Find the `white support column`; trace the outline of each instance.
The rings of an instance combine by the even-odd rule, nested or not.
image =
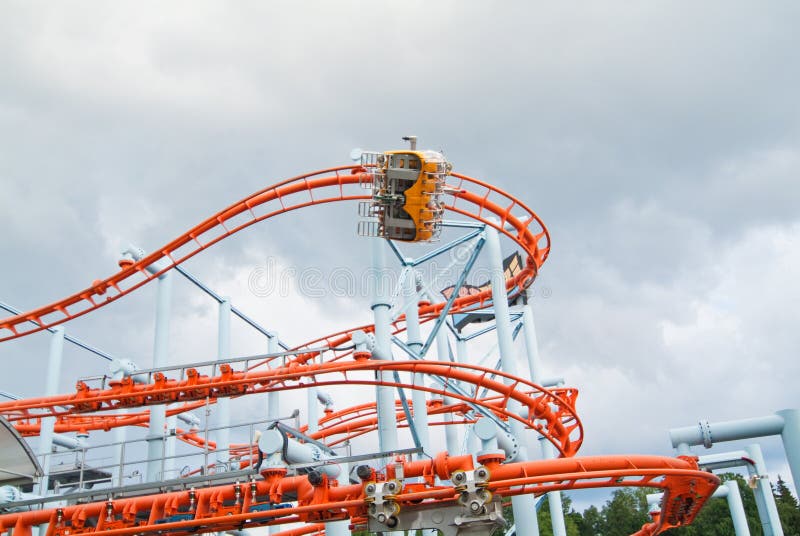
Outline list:
[[[306,388],[307,400],[307,425],[308,423],[307,434],[313,434],[319,430],[319,416],[317,395],[318,389],[314,386]]]
[[[277,419],[280,415],[280,407],[279,392],[275,391],[272,391],[267,393],[267,419]],[[280,348],[278,342],[279,340],[277,332],[271,332],[271,335],[268,339],[268,353],[273,354],[279,352]],[[269,534],[273,535],[283,530],[280,525],[271,525],[269,528]],[[278,358],[282,360],[270,368],[275,368],[283,364],[283,358]]]
[[[419,296],[417,292],[416,274],[413,268],[407,271],[403,283],[404,306],[406,319],[406,333],[408,346],[418,354],[423,345],[421,334],[418,308]],[[424,458],[426,454],[430,454],[430,445],[428,428],[429,424],[426,392],[415,389],[412,393],[413,422],[422,448],[424,452],[419,454],[420,459]],[[417,372],[414,376],[414,384],[418,386],[425,386],[425,375]]]
[[[350,522],[349,520],[341,520],[343,521],[325,522],[325,536],[350,536],[352,532],[348,529]],[[339,486],[345,486],[350,484],[349,479],[349,464],[345,463],[341,463],[341,471],[338,476],[337,479]]]
[[[747,464],[749,474],[755,481],[754,493],[764,536],[783,536],[783,531],[773,494],[763,456],[760,446],[757,444],[753,444],[744,448],[750,458],[754,463],[753,465]]]
[[[531,303],[532,295],[527,291],[527,302],[523,307],[523,332],[530,378],[534,383],[541,384],[541,374],[537,335]],[[566,536],[566,530],[563,512],[562,497],[560,491],[547,492],[552,528],[554,536]],[[543,459],[551,459],[555,457],[552,444],[546,440],[539,441]]]
[[[480,440],[474,431],[474,425],[470,425],[465,432],[468,453],[475,455],[481,450],[481,445]],[[465,339],[458,338],[456,342],[456,358],[459,363],[469,363],[469,358],[467,342]]]
[[[727,490],[727,500],[733,523],[735,536],[750,536],[749,528],[738,485],[735,480],[730,480],[722,484]]]
[[[169,327],[171,311],[172,287],[172,276],[169,271],[158,277],[153,363],[154,368],[163,367],[169,365]],[[150,420],[147,441],[148,446],[147,453],[147,482],[153,482],[161,480],[163,459],[166,451],[165,445],[166,405],[158,405],[150,408]]]
[[[55,326],[50,341],[47,373],[46,377],[45,396],[57,395],[62,363],[65,331],[64,326]],[[43,475],[41,479],[38,494],[42,496],[48,495],[50,468],[52,455],[55,417],[46,417],[41,420],[39,448],[42,463]]]
[[[216,442],[216,450],[215,454],[216,464],[226,469],[230,456],[228,451],[230,444],[230,398],[224,397],[217,399],[216,407],[215,432],[213,436]],[[231,359],[231,303],[229,297],[224,297],[218,308],[218,343],[217,360]],[[217,467],[218,472],[221,467]]]
[[[516,359],[513,344],[513,336],[506,290],[502,253],[500,247],[498,232],[493,228],[487,226],[485,230],[487,252],[490,260],[492,297],[502,370],[507,373],[513,375],[517,374]],[[539,532],[535,501],[533,495],[520,495],[511,498],[517,536],[538,536]],[[510,420],[511,431],[520,443],[520,459],[528,460],[527,451],[523,442],[523,430],[520,421]],[[519,413],[521,409],[518,403],[510,402],[509,409],[514,413]]]
[[[455,425],[453,423],[453,417],[451,413],[445,413],[443,417],[446,424],[444,427],[445,431],[446,447],[448,451],[452,455],[460,453],[460,447],[458,437],[459,435]],[[437,356],[439,361],[445,362],[449,362],[449,348],[446,328],[443,324],[436,335]],[[442,403],[446,406],[454,403],[453,398],[445,396]]]
[[[392,360],[391,339],[391,326],[388,277],[385,258],[385,251],[383,239],[373,238],[371,242],[373,264],[372,283],[372,308],[374,317],[376,346],[372,359]],[[394,387],[378,386],[376,390],[377,411],[378,415],[379,449],[384,452],[398,450],[398,442]],[[391,372],[382,372],[382,380],[389,382],[394,381]]]
[[[791,472],[796,494],[800,495],[800,409],[783,409],[775,413],[782,418],[784,422],[781,436],[788,464]]]
[[[267,419],[277,419],[280,414],[280,408],[279,393],[276,391],[272,391],[267,393]],[[280,348],[278,343],[279,339],[277,333],[271,331],[271,335],[268,339],[268,353],[273,354],[278,352]],[[279,358],[281,361],[270,367],[275,368],[283,365],[283,358]],[[272,525],[271,529],[278,526]]]

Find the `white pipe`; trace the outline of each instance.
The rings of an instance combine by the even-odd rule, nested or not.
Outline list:
[[[783,536],[783,531],[769,479],[761,448],[757,443],[744,447],[748,457],[753,463],[749,463],[745,464],[751,477],[755,483],[754,493],[764,536]]]
[[[454,454],[459,453],[460,449],[458,437],[458,430],[453,423],[453,414],[448,412],[443,415],[445,423],[444,429],[445,433],[446,447],[449,453]],[[445,326],[442,325],[436,335],[437,356],[439,361],[445,362],[449,362],[449,348],[447,332]],[[452,397],[445,396],[443,402],[446,406],[455,403]]]
[[[227,468],[229,460],[230,434],[230,399],[226,397],[217,398],[215,430],[216,449],[215,453],[216,463]],[[229,297],[224,297],[218,307],[218,343],[217,360],[223,361],[231,358],[231,303]]]
[[[404,308],[406,312],[406,333],[408,347],[418,354],[423,345],[421,334],[418,307],[418,297],[416,281],[416,274],[413,269],[409,269],[406,273],[403,283],[404,301]],[[412,399],[413,421],[423,452],[418,455],[421,459],[430,453],[429,423],[427,405],[426,392],[415,388],[412,392]],[[414,373],[414,385],[425,386],[425,375],[420,373]]]
[[[492,301],[495,314],[496,329],[502,370],[510,375],[517,375],[511,323],[505,284],[502,253],[500,248],[498,232],[493,227],[486,227],[484,232],[486,239],[487,253],[490,261],[491,273]],[[534,495],[519,495],[512,497],[512,504],[517,536],[538,536],[539,532]],[[515,419],[510,422],[512,432],[518,440],[522,439],[522,430],[521,423]],[[519,413],[521,408],[519,403],[512,402],[508,408],[515,413]],[[519,459],[524,460],[528,459],[524,446],[522,445]],[[511,383],[511,379],[505,378],[505,383]]]
[[[312,434],[319,430],[319,414],[317,402],[317,389],[315,386],[311,386],[306,389],[307,399],[307,422],[308,426],[307,433]]]
[[[705,421],[700,421],[698,425],[671,429],[669,432],[673,448],[682,443],[689,445],[703,445],[709,448],[715,443],[781,434],[784,426],[784,419],[779,415],[768,415],[770,416],[712,423]]]
[[[371,280],[372,288],[372,306],[375,329],[375,347],[372,358],[391,360],[391,325],[389,295],[389,291],[386,279],[387,273],[383,239],[373,238],[371,242],[373,271]],[[386,386],[376,386],[376,396],[378,417],[379,449],[384,452],[398,450],[398,443],[394,388]],[[382,371],[381,376],[384,382],[393,382],[393,376],[390,371]]]
[[[161,275],[158,279],[153,362],[153,368],[163,367],[169,365],[169,328],[171,309],[172,285],[172,274],[168,272]],[[148,447],[147,475],[147,482],[155,482],[162,479],[162,466],[165,450],[166,405],[158,405],[150,408],[150,420],[147,441]]]
[[[531,381],[538,384],[541,376],[541,364],[534,318],[531,303],[533,297],[531,292],[527,291],[527,300],[523,307],[523,335],[525,343],[527,362]],[[563,511],[561,491],[552,491],[547,493],[553,536],[566,536],[566,529]],[[555,455],[552,444],[547,440],[540,440],[540,447],[542,459],[553,459]]]
[[[786,456],[795,488],[796,494],[800,494],[800,409],[785,409],[776,412],[776,415],[782,418],[784,423],[781,436]]]
[[[468,452],[475,455],[480,451],[481,447],[480,441],[474,430],[474,425],[470,425],[469,429],[464,433],[466,434],[467,448]],[[469,363],[469,358],[467,344],[466,340],[459,338],[456,342],[456,358],[459,363]],[[471,430],[474,433],[470,433]]]
[[[349,528],[350,520],[340,520],[342,521],[325,522],[325,536],[350,536],[351,534]],[[349,464],[343,463],[341,467],[341,471],[337,478],[338,486],[345,486],[350,484],[349,479]]]
[[[277,419],[280,414],[280,408],[279,393],[276,391],[272,391],[267,393],[267,415],[268,419]],[[268,338],[268,353],[271,354],[279,352],[278,334],[272,331],[272,336]],[[272,366],[269,368],[276,368],[282,366],[282,362]],[[277,526],[274,525],[269,528],[272,529]],[[276,532],[280,530],[276,528]]]
[[[45,396],[52,396],[58,393],[58,384],[61,374],[65,330],[63,326],[56,326],[53,330],[50,340],[48,363],[45,388]],[[51,461],[54,438],[55,417],[46,417],[41,419],[39,448],[42,461],[43,476],[40,481],[39,490],[39,495],[46,496],[48,491]]]
[[[727,492],[726,496],[733,523],[736,536],[750,536],[749,528],[738,485],[736,480],[726,481],[723,485]]]
[[[332,458],[317,446],[310,443],[302,443],[292,438],[288,438],[276,428],[264,430],[258,441],[258,448],[268,457],[277,454],[282,455],[284,462],[288,464],[303,464],[326,461]],[[333,478],[338,477],[341,472],[341,467],[337,464],[323,464],[313,468]]]

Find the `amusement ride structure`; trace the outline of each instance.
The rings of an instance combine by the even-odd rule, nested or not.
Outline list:
[[[110,536],[162,533],[233,532],[268,526],[271,533],[287,536],[317,533],[338,536],[359,530],[378,532],[437,529],[448,535],[489,534],[498,529],[527,536],[537,535],[536,497],[549,497],[552,512],[561,512],[560,490],[623,486],[660,488],[659,511],[637,534],[649,535],[689,523],[719,485],[719,478],[699,468],[696,458],[641,455],[578,456],[584,432],[576,410],[577,390],[541,377],[530,300],[532,284],[550,251],[549,234],[540,218],[521,201],[485,182],[455,172],[441,153],[417,150],[414,137],[409,150],[356,153],[357,163],[301,175],[270,186],[230,206],[148,255],[134,246],[125,251],[118,272],[50,305],[0,320],[0,341],[50,331],[51,347],[46,396],[0,402],[0,417],[31,469],[17,471],[0,492],[0,531],[26,536],[36,530],[49,536],[102,532]],[[182,268],[181,263],[243,229],[285,213],[341,201],[359,202],[359,232],[371,243],[373,275],[370,284],[374,322],[290,347]],[[154,281],[158,284],[153,369],[140,369],[65,334],[62,324],[111,303]],[[204,362],[175,366],[167,358],[171,277],[184,275],[219,303],[219,352]],[[109,375],[79,380],[74,393],[57,394],[62,349],[65,339],[111,361]],[[267,338],[267,353],[235,359],[230,353],[230,317],[239,317]],[[453,260],[461,270],[453,285],[441,293],[421,276],[420,266],[457,248],[466,253]],[[263,393],[267,400],[266,417],[231,425],[230,402]],[[328,390],[343,385],[364,401],[337,411]],[[479,259],[489,266],[489,282],[471,286],[466,280]],[[404,256],[403,242],[429,242],[439,239],[445,243],[428,247],[418,258]],[[388,252],[395,252],[400,265],[394,287],[384,278]],[[472,341],[488,339],[497,343],[484,359],[477,358]],[[87,436],[114,430],[114,442],[88,446]],[[299,390],[307,393],[304,425],[294,407]],[[129,440],[125,430],[148,427],[148,435],[139,443]],[[66,471],[52,463],[59,452],[76,460]],[[446,449],[435,453],[434,432],[443,430]],[[104,454],[106,465],[89,464],[93,448]],[[39,437],[35,455],[20,437]],[[515,254],[503,259],[500,241],[513,245]],[[524,340],[525,359],[518,359],[515,338]],[[554,533],[563,535],[563,519],[554,514]],[[503,506],[511,503],[514,524],[505,518]],[[357,440],[371,450],[352,452]],[[400,432],[414,444],[402,447]]]

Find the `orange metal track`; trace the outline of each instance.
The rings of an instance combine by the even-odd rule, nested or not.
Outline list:
[[[14,530],[14,536],[30,536],[32,526],[48,523],[47,536],[65,536],[75,534],[102,533],[108,536],[129,536],[155,533],[186,534],[200,532],[213,532],[300,521],[309,522],[350,519],[356,524],[365,521],[367,510],[363,484],[339,486],[325,478],[320,485],[313,486],[305,476],[285,477],[281,472],[262,471],[264,480],[210,487],[195,491],[182,491],[25,512],[0,515],[0,531]],[[645,536],[690,523],[704,502],[719,484],[719,479],[712,474],[699,471],[695,459],[652,456],[595,456],[589,457],[500,464],[499,460],[487,461],[490,477],[487,489],[501,497],[568,489],[582,489],[615,486],[634,486],[660,488],[666,492],[661,517],[636,533]],[[422,482],[406,486],[395,498],[400,507],[411,509],[421,504],[454,504],[459,493],[447,483],[455,471],[473,469],[472,455],[451,457],[441,452],[434,460],[409,461],[399,460],[405,478],[421,478]],[[255,504],[282,503],[288,495],[297,495],[298,505],[293,507],[251,512]],[[192,519],[172,521],[168,518],[180,513],[190,515]],[[394,478],[396,465],[391,463],[384,478]],[[436,485],[437,476],[446,485]]]
[[[0,321],[0,342],[36,332],[62,323],[99,308],[135,290],[163,273],[223,239],[256,223],[286,212],[320,204],[343,201],[365,200],[369,197],[357,190],[351,193],[344,190],[358,188],[359,181],[368,179],[365,169],[355,166],[344,166],[310,173],[285,180],[249,196],[216,214],[161,248],[104,280],[96,280],[86,289],[52,304]],[[454,173],[457,184],[451,186],[454,192],[449,203],[445,203],[445,209],[475,219],[493,227],[516,242],[527,253],[526,266],[510,285],[526,286],[530,284],[549,253],[549,234],[538,216],[524,204],[493,186],[473,178]],[[490,290],[478,294],[457,299],[453,310],[490,299]],[[149,274],[145,268],[161,260],[166,266],[156,274]],[[440,303],[421,308],[421,314],[439,310],[444,306]],[[509,225],[514,232],[505,229]]]
[[[286,367],[254,371],[235,371],[228,365],[219,366],[223,374],[213,377],[202,375],[189,368],[185,380],[171,380],[158,372],[153,384],[136,384],[129,378],[114,382],[109,389],[92,389],[80,382],[75,394],[11,401],[0,404],[0,414],[11,422],[45,416],[59,417],[63,415],[169,403],[184,402],[267,392],[301,389],[311,386],[348,385],[380,385],[421,390],[467,403],[485,404],[479,396],[470,397],[429,386],[384,380],[382,375],[359,376],[358,372],[392,371],[440,376],[475,387],[474,393],[485,389],[502,402],[488,405],[487,409],[507,419],[514,419],[539,432],[550,441],[563,456],[574,456],[582,441],[582,427],[573,406],[578,391],[564,388],[557,394],[533,383],[495,370],[473,365],[447,362],[363,360],[301,365],[294,363]],[[528,412],[525,416],[513,413],[507,407],[508,400],[514,400]],[[311,382],[300,383],[304,378]]]
[[[662,514],[636,534],[646,536],[689,523],[720,482],[714,475],[699,471],[695,459],[648,456],[609,456],[572,458],[582,442],[582,427],[573,406],[578,392],[571,388],[549,391],[524,380],[472,365],[425,361],[351,361],[352,351],[331,350],[333,357],[317,365],[318,350],[300,354],[283,368],[237,371],[223,365],[221,375],[212,378],[195,372],[182,381],[156,374],[154,384],[138,385],[127,379],[101,390],[79,383],[76,394],[0,403],[0,414],[28,433],[35,434],[42,416],[54,416],[64,431],[82,423],[89,428],[141,425],[149,418],[145,412],[129,415],[84,415],[91,412],[178,402],[196,406],[220,397],[348,383],[418,389],[455,399],[457,403],[432,409],[432,413],[464,411],[467,402],[485,407],[503,419],[515,419],[546,436],[566,459],[500,464],[498,459],[485,461],[491,472],[489,489],[502,496],[558,490],[619,486],[645,486],[665,489]],[[280,472],[263,471],[264,480],[201,489],[19,513],[0,515],[0,532],[13,528],[15,536],[30,536],[32,526],[49,522],[48,536],[101,532],[111,536],[169,532],[173,534],[220,531],[251,526],[344,519],[363,523],[367,509],[362,485],[337,486],[335,482],[313,487],[305,477],[286,477]],[[367,170],[356,166],[342,166],[298,176],[266,188],[228,207],[143,259],[69,297],[36,310],[0,320],[0,341],[21,337],[73,319],[119,299],[219,241],[255,223],[286,212],[324,203],[369,199],[358,188]],[[549,234],[540,219],[523,203],[487,183],[454,173],[446,209],[490,225],[517,243],[527,254],[524,271],[506,283],[508,291],[528,287],[550,252]],[[429,502],[453,503],[458,495],[451,486],[436,485],[435,476],[447,481],[454,470],[473,468],[471,455],[451,458],[442,453],[434,460],[403,462],[405,477],[423,477],[424,485],[408,486],[396,499],[406,508]],[[359,377],[359,373],[379,371],[434,374],[492,392],[488,399],[463,396],[442,389]],[[329,440],[338,434],[353,435],[374,429],[376,417],[371,407],[358,407],[327,416],[318,436]],[[253,502],[281,502],[286,493],[298,495],[298,506],[277,510],[248,512]],[[491,300],[490,290],[457,299],[449,313],[483,305]],[[320,339],[333,349],[348,341],[353,329]],[[444,304],[420,304],[420,317],[424,322],[438,315]],[[320,525],[315,524],[283,533],[292,536],[321,531]],[[157,523],[170,515],[191,512],[192,520]],[[528,411],[518,416],[507,409],[511,399]],[[145,268],[161,261],[164,268],[153,275]],[[196,444],[203,439],[187,433],[185,439]],[[393,478],[395,465],[388,466],[386,478]],[[236,449],[251,452],[249,444]],[[402,317],[394,325],[401,332]],[[306,377],[311,383],[299,384]]]

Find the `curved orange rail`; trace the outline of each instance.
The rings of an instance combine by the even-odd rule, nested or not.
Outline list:
[[[311,206],[334,202],[369,199],[361,191],[345,192],[345,187],[358,188],[359,181],[366,180],[366,170],[356,166],[343,166],[305,174],[283,181],[253,194],[216,214],[161,248],[106,279],[95,281],[86,289],[52,304],[0,321],[0,342],[43,330],[75,318],[101,307],[137,289],[170,269],[229,236],[256,223],[287,212]],[[444,204],[446,209],[475,219],[493,227],[516,242],[527,253],[526,266],[510,285],[526,286],[530,284],[549,253],[549,235],[542,222],[535,213],[519,200],[484,182],[459,174],[452,174],[459,183],[453,188],[452,201]],[[454,310],[473,303],[482,303],[490,298],[490,290],[474,295],[458,298],[454,304]],[[421,314],[441,310],[443,303],[420,308]],[[147,267],[160,262],[165,266],[154,275],[146,271]],[[324,191],[328,196],[314,197],[315,191]],[[514,215],[511,211],[522,211],[522,216]],[[479,189],[475,193],[466,188]],[[532,224],[537,228],[530,230]],[[509,225],[513,232],[506,229]]]
[[[565,459],[500,464],[498,460],[485,460],[492,476],[487,488],[502,496],[612,486],[645,486],[665,489],[662,514],[636,534],[648,536],[689,523],[720,482],[715,476],[699,471],[695,459],[648,456],[609,456],[572,458],[583,441],[582,425],[574,409],[576,389],[547,390],[523,379],[474,365],[427,361],[351,361],[352,351],[335,349],[348,341],[354,329],[323,337],[334,357],[322,363],[312,362],[324,352],[309,349],[314,341],[296,349],[309,348],[283,367],[258,371],[260,363],[242,372],[222,364],[220,376],[209,377],[188,369],[186,380],[174,380],[156,372],[153,384],[139,385],[128,379],[113,383],[109,389],[91,389],[81,381],[75,394],[0,403],[0,413],[24,432],[35,434],[42,416],[57,417],[56,431],[84,425],[87,430],[145,424],[149,416],[144,412],[122,415],[85,415],[97,411],[182,402],[185,407],[171,410],[176,413],[219,398],[316,386],[350,384],[388,386],[421,390],[448,398],[456,403],[430,402],[431,414],[463,412],[474,404],[505,420],[515,419],[550,440]],[[10,514],[0,515],[0,532],[13,528],[15,536],[30,536],[32,526],[48,522],[47,536],[102,532],[109,536],[157,533],[183,534],[221,531],[251,526],[346,519],[363,524],[368,508],[362,485],[311,484],[306,477],[288,477],[272,468],[263,472],[264,480],[208,488]],[[141,260],[71,296],[41,308],[0,321],[0,341],[16,338],[68,321],[125,296],[179,264],[238,231],[279,214],[319,204],[369,199],[357,186],[368,177],[363,167],[343,166],[302,175],[275,184],[231,205]],[[527,255],[523,272],[506,282],[507,290],[527,288],[550,253],[550,236],[538,216],[520,201],[484,182],[455,173],[445,208],[493,227],[519,245]],[[455,470],[472,469],[472,456],[450,458],[441,453],[436,459],[411,462],[400,460],[405,478],[421,477],[423,481],[403,489],[396,499],[405,509],[429,503],[453,504],[458,494],[452,486],[437,484],[436,477],[446,482]],[[375,428],[374,407],[365,404],[324,417],[317,438],[354,437]],[[480,398],[401,381],[385,381],[381,373],[367,379],[358,374],[381,371],[434,375],[490,391],[490,397]],[[492,300],[490,290],[456,299],[449,313],[461,312]],[[299,499],[296,507],[250,512],[250,505],[281,502],[287,496]],[[444,302],[419,306],[420,320],[429,321],[443,310]],[[283,534],[297,536],[321,530],[315,523]],[[181,438],[193,444],[203,444],[203,439],[182,430]],[[390,464],[382,478],[394,478],[397,464]],[[235,445],[236,453],[252,453],[251,445]],[[191,519],[178,520],[169,516],[189,511]],[[512,401],[523,409],[519,415],[508,409]],[[396,332],[402,331],[402,316],[394,324]],[[151,274],[146,269],[158,263],[158,272]],[[398,410],[398,422],[402,423],[406,415]]]
[[[129,378],[114,382],[109,389],[92,389],[79,382],[77,393],[0,403],[0,414],[12,422],[33,417],[52,416],[179,402],[184,402],[267,392],[301,389],[311,386],[344,385],[379,385],[420,390],[479,406],[485,404],[482,397],[462,395],[448,390],[422,385],[384,380],[382,375],[359,377],[358,372],[391,371],[439,376],[474,387],[475,394],[484,388],[501,402],[485,406],[487,410],[508,419],[514,419],[535,430],[551,441],[563,456],[575,455],[582,441],[582,426],[574,408],[577,390],[564,388],[557,394],[531,382],[502,372],[474,365],[445,362],[363,360],[301,365],[295,364],[275,369],[239,372],[226,365],[221,365],[222,374],[214,377],[199,374],[193,369],[188,369],[186,380],[171,380],[158,373],[153,384],[136,384]],[[526,411],[523,416],[508,410],[508,402],[513,400]]]
[[[186,534],[297,522],[314,522],[351,519],[356,525],[368,516],[364,484],[339,486],[325,478],[318,485],[312,485],[306,476],[286,477],[279,472],[264,470],[264,480],[167,493],[0,515],[0,531],[13,529],[15,536],[30,536],[32,526],[48,523],[47,536],[65,536],[76,533],[102,533],[108,536],[129,536],[155,533]],[[637,535],[650,535],[690,523],[705,501],[719,484],[717,476],[699,470],[695,459],[652,456],[594,456],[577,459],[561,459],[501,464],[497,460],[485,463],[490,475],[487,489],[502,497],[567,489],[583,489],[614,486],[634,486],[660,488],[665,491],[664,509],[656,522],[646,525]],[[395,478],[398,464],[402,466],[404,478],[419,478],[423,481],[403,487],[394,499],[404,510],[432,504],[455,504],[459,493],[447,483],[456,471],[474,469],[471,455],[453,457],[441,452],[434,460],[406,461],[401,459],[387,467],[386,479]],[[256,504],[274,504],[295,498],[299,504],[285,508],[251,511]],[[191,519],[178,520],[170,517],[180,513]],[[437,486],[436,477],[445,483]]]

